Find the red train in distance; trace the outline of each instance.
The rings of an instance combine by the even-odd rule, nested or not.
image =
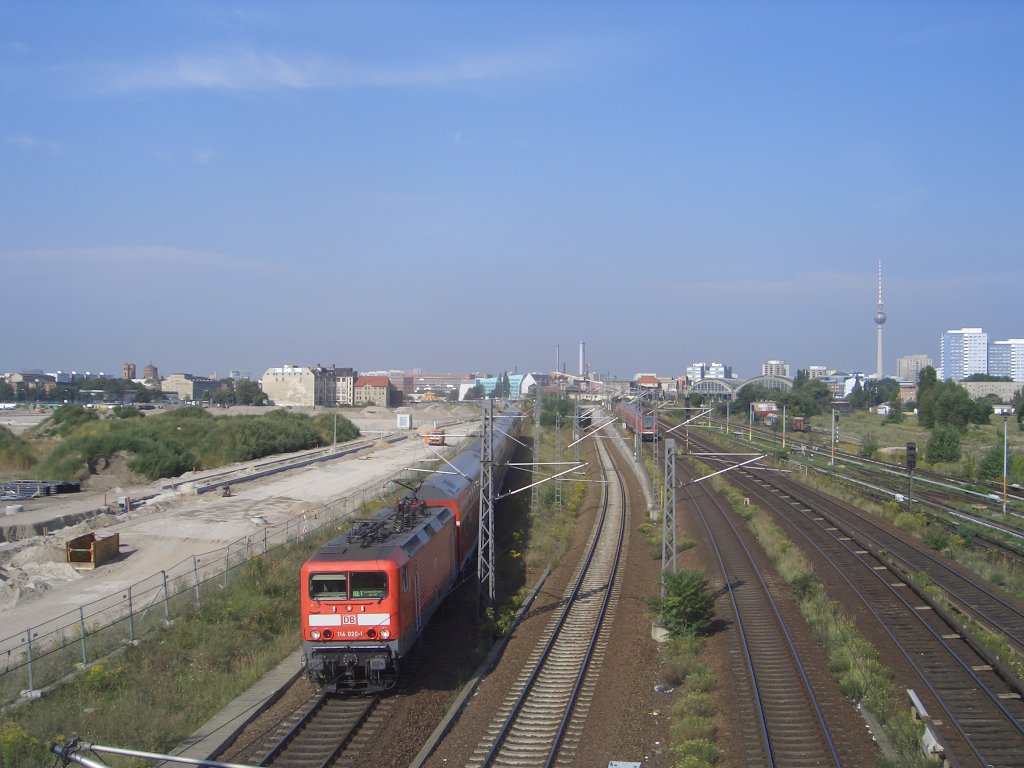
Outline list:
[[[482,438],[475,439],[469,447],[403,497],[394,508],[383,509],[320,548],[300,569],[300,613],[304,666],[307,676],[317,685],[332,691],[349,690],[375,691],[390,688],[396,683],[403,658],[411,651],[432,616],[476,553],[478,536]],[[493,480],[498,489],[522,423],[519,412],[511,408],[494,419]]]
[[[638,435],[642,441],[657,441],[657,430],[653,411],[646,411],[639,404],[619,399],[614,406],[615,411],[629,430]]]

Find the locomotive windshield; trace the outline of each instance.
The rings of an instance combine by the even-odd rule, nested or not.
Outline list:
[[[318,600],[343,600],[348,598],[348,579],[346,573],[330,573],[326,574],[310,574],[309,590],[310,598]]]
[[[388,580],[385,571],[368,572],[316,573],[309,575],[309,595],[312,600],[349,600],[384,599],[388,593]]]
[[[388,580],[386,572],[354,572],[350,573],[351,593],[351,599],[381,599],[386,597],[388,593]]]

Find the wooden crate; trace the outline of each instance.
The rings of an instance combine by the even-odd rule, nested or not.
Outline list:
[[[119,554],[119,534],[114,534],[100,539],[93,533],[88,533],[70,540],[66,544],[66,560],[77,570],[90,570],[111,560]]]

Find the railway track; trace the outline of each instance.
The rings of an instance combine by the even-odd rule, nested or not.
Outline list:
[[[280,724],[277,729],[249,753],[246,762],[254,766],[272,766],[276,768],[326,768],[330,766],[357,766],[372,762],[372,741],[374,734],[386,719],[391,707],[390,699],[382,696],[348,696],[319,693]]]
[[[1011,509],[1005,518],[993,506],[997,504],[991,495],[972,490],[965,482],[943,475],[918,470],[914,473],[913,510],[925,515],[929,525],[940,527],[950,535],[968,535],[973,549],[986,551],[991,558],[1009,561],[1016,567],[1024,566],[1024,528],[1011,521],[1020,516]],[[797,453],[802,460],[789,459],[789,466],[851,485],[858,495],[881,502],[908,501],[910,494],[906,470],[889,463],[836,452],[834,465],[830,463],[828,452],[814,446],[805,446],[811,449],[806,453]],[[764,451],[771,451],[778,448],[777,436],[761,427],[751,431]],[[701,433],[708,434],[702,422],[700,430],[695,429],[694,443],[699,442]],[[750,445],[745,438],[741,443]]]
[[[905,574],[925,573],[931,584],[941,589],[956,608],[992,631],[1002,634],[1024,655],[1024,607],[1017,601],[952,567],[945,559],[898,536],[871,516],[847,505],[839,504],[817,491],[780,479],[768,483],[765,478],[756,478],[750,473],[745,474],[767,488],[775,487],[793,502],[809,509],[818,508],[827,509],[831,523],[854,536],[860,545],[890,565],[894,564]]]
[[[706,491],[703,486],[686,485],[686,491],[695,513],[706,530],[721,571],[721,579],[740,641],[740,657],[747,674],[741,684],[750,689],[739,691],[737,697],[743,708],[742,723],[749,723],[743,765],[802,767],[864,764],[863,758],[848,754],[841,758],[831,723],[850,719],[839,715],[828,718],[818,700],[799,652],[786,626],[786,622],[761,572],[762,568],[718,496]],[[680,464],[684,473],[690,472],[686,464]]]
[[[1006,621],[1011,632],[1019,618],[1002,618],[1008,611],[1006,602],[956,573],[938,560],[889,533],[882,539],[878,524],[831,499],[780,478],[755,475],[754,471],[737,470],[730,477],[743,491],[777,513],[791,533],[828,562],[850,594],[842,600],[858,600],[889,639],[890,647],[879,652],[897,654],[918,678],[909,684],[927,703],[931,730],[956,765],[1018,766],[1024,743],[1024,707],[1020,683],[991,663],[991,659],[955,627],[950,625],[909,583],[889,569],[889,563],[879,558],[894,548],[906,567],[946,579],[944,588],[965,603],[992,601],[978,613],[993,622]]]
[[[546,633],[546,640],[538,646],[468,762],[472,766],[550,766],[556,764],[571,765],[577,741],[606,642],[606,623],[614,611],[620,578],[619,565],[625,540],[627,512],[625,491],[617,475],[608,469],[610,460],[605,447],[599,443],[602,471],[607,483],[602,500],[601,511],[584,558],[563,597],[562,610],[553,616]]]

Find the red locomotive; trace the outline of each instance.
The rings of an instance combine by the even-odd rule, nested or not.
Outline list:
[[[480,437],[467,449],[401,499],[398,504],[354,525],[349,531],[320,548],[301,568],[300,595],[304,666],[311,681],[334,691],[345,689],[380,690],[395,685],[401,660],[409,653],[431,617],[476,552],[479,521]],[[519,412],[510,410],[494,419],[493,480],[498,488],[520,427]]]

